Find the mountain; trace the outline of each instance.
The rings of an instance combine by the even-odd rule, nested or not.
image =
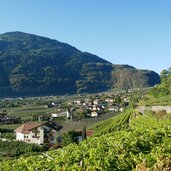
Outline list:
[[[0,96],[29,95],[63,94],[69,93],[98,92],[113,88],[128,88],[154,86],[154,85],[159,83],[160,79],[158,74],[152,71],[144,70],[138,70],[133,67],[126,65],[114,65],[107,61],[95,55],[86,52],[82,52],[74,47],[56,40],[51,39],[35,35],[19,32],[10,32],[0,35]]]

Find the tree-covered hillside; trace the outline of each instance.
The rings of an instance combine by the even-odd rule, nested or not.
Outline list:
[[[159,83],[160,81],[158,74],[152,71],[142,70],[138,70],[130,66],[118,65],[113,65],[109,62],[95,55],[80,51],[77,49],[65,43],[35,35],[18,32],[11,32],[0,35],[0,96],[19,95],[33,95],[56,94],[91,92],[103,91],[112,88],[122,88],[126,89],[128,88],[152,86]]]
[[[156,85],[154,88],[151,88],[145,99],[145,100],[140,102],[142,106],[143,105],[171,105],[171,95],[170,97],[171,93],[171,68],[170,68],[166,70],[165,69],[161,72],[160,76],[161,80],[161,84]]]
[[[166,96],[171,94],[171,68],[167,69],[169,70],[163,70],[160,75],[161,80],[161,84],[152,89],[150,93],[152,93],[150,94],[157,98],[159,97]]]

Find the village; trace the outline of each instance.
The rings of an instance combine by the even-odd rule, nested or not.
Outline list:
[[[82,95],[78,95],[73,98],[64,97],[66,98],[62,100],[55,100],[55,96],[51,96],[45,99],[45,97],[37,97],[36,100],[43,101],[42,106],[46,112],[38,113],[32,113],[29,119],[25,120],[19,115],[9,115],[5,109],[4,111],[5,104],[2,108],[1,104],[0,123],[0,130],[2,130],[3,126],[17,126],[13,131],[15,137],[14,139],[18,141],[23,141],[27,143],[42,144],[50,144],[52,145],[57,143],[61,143],[62,132],[63,133],[67,134],[67,131],[63,131],[67,125],[72,125],[76,123],[81,123],[81,129],[79,126],[73,129],[69,128],[70,131],[75,131],[75,137],[73,138],[79,141],[83,140],[83,135],[82,130],[87,127],[86,122],[95,123],[101,120],[105,117],[107,118],[112,116],[115,114],[123,112],[128,105],[132,95],[131,93],[120,92],[118,93],[106,92],[108,93],[101,93],[89,95],[88,96]],[[91,130],[86,130],[84,137],[93,136]],[[24,106],[29,106],[26,102],[25,98],[16,99],[20,101],[20,103],[24,100]],[[12,106],[16,108],[14,98],[11,101]],[[6,137],[3,137],[3,133],[1,133],[1,139],[6,140]],[[32,98],[32,102],[35,101],[35,98]],[[8,98],[8,106],[10,100]]]
[[[48,98],[43,97],[29,98],[32,100],[30,104],[26,104],[25,99],[23,98],[16,98],[1,99],[0,109],[0,123],[8,124],[9,123],[14,123],[18,122],[20,118],[15,116],[9,116],[7,111],[5,109],[20,107],[24,106],[28,108],[27,110],[35,104],[33,104],[38,98],[40,102],[36,105],[42,105],[45,109],[46,110],[52,109],[53,112],[46,111],[41,113],[37,120],[40,119],[38,120],[44,119],[43,116],[45,114],[52,118],[58,117],[65,116],[69,119],[80,119],[86,117],[97,117],[101,115],[111,111],[116,112],[122,112],[126,106],[128,106],[130,98],[130,95],[125,93],[98,93],[100,94],[90,95],[87,97],[83,95],[79,95],[73,99],[69,100],[68,100],[66,96],[63,101],[56,100],[53,96],[49,96]],[[18,101],[16,106],[15,101],[16,99],[16,101],[20,100],[21,105],[18,105]],[[35,115],[39,116],[39,114],[35,113]],[[77,116],[77,112],[79,116],[80,114],[80,117]]]
[[[66,115],[67,118],[70,119],[80,119],[90,117],[98,117],[106,113],[111,112],[123,112],[125,107],[126,107],[130,104],[129,103],[130,98],[124,95],[122,95],[110,94],[112,93],[105,95],[104,94],[100,94],[93,96],[92,96],[89,98],[82,99],[80,100],[79,98],[75,100],[67,102],[66,106],[63,109],[60,104],[58,104],[52,103],[53,106],[56,107],[58,112],[52,114],[51,117],[58,117]]]

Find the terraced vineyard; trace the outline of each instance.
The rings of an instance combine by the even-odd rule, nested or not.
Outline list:
[[[171,170],[171,121],[168,119],[156,119],[155,116],[149,115],[140,115],[131,109],[126,112],[113,118],[107,120],[97,124],[97,125],[93,130],[97,133],[91,138],[89,138],[82,142],[78,145],[74,144],[71,144],[66,147],[62,149],[54,150],[44,153],[37,155],[37,154],[27,157],[20,157],[19,159],[4,161],[0,162],[0,170],[26,171],[28,170],[35,171],[39,170],[48,171],[57,171],[61,170],[66,171],[80,170],[81,171],[88,170],[121,171],[138,170],[136,171],[149,170],[163,170],[167,171]]]
[[[140,115],[141,115],[140,113],[133,109],[128,109],[127,111],[122,114],[116,116],[108,119],[109,120],[105,120],[97,124],[93,127],[93,131],[94,130],[96,135],[100,135],[116,131],[124,130],[128,128],[129,128],[129,124],[131,120]]]

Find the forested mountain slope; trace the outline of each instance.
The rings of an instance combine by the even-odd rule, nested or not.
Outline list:
[[[19,95],[34,95],[57,94],[92,92],[97,92],[107,90],[113,88],[122,88],[126,89],[128,88],[152,86],[159,83],[160,81],[158,74],[152,71],[144,70],[138,70],[133,67],[125,65],[114,65],[107,61],[95,55],[86,52],[82,52],[75,48],[65,43],[39,36],[20,32],[11,32],[0,35],[0,96]]]

